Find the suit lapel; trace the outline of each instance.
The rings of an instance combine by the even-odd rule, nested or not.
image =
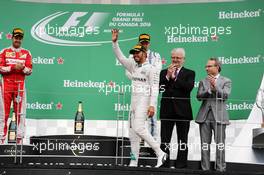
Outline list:
[[[184,67],[182,67],[179,72],[177,76],[177,79],[183,75],[184,73]]]
[[[220,75],[216,82],[216,85],[217,87],[221,87],[221,85],[223,81],[223,77],[221,76]]]
[[[210,88],[210,83],[208,79],[206,77],[204,80],[206,88],[206,89],[209,88]]]

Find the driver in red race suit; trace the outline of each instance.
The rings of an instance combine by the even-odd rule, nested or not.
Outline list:
[[[4,49],[0,53],[0,73],[2,77],[0,88],[0,95],[1,93],[0,102],[0,144],[4,144],[6,140],[7,130],[7,122],[9,117],[11,105],[13,101],[13,108],[16,115],[17,123],[18,124],[17,129],[17,142],[20,143],[22,138],[24,137],[25,129],[26,100],[25,83],[25,76],[32,74],[32,58],[31,53],[27,50],[21,47],[22,39],[23,41],[24,34],[23,30],[19,28],[15,28],[12,33],[12,46]]]

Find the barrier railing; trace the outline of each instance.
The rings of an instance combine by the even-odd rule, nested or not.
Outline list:
[[[188,105],[197,98],[160,97],[161,104],[164,110],[161,110],[159,105],[157,108],[159,119],[158,125],[162,126],[157,128],[161,131],[161,147],[165,152],[168,148],[171,154],[170,158],[177,157],[176,150],[180,154],[179,149],[187,149],[188,156],[188,160],[193,160],[200,161],[202,149],[206,148],[211,151],[211,158],[218,157],[220,164],[231,161],[243,163],[247,161],[247,157],[243,156],[244,153],[251,154],[257,158],[249,161],[257,163],[264,164],[264,160],[260,157],[264,154],[258,151],[263,150],[264,146],[263,139],[263,94],[257,96],[257,99],[238,99],[226,98],[224,94],[215,94],[214,97],[199,98],[202,107],[207,110],[202,112],[205,117],[199,121],[197,115],[200,108],[196,109],[192,109],[193,117],[184,115],[188,113],[174,105],[180,103]],[[116,121],[106,121],[112,125],[111,129],[94,126],[89,129],[94,128],[95,132],[89,132],[85,131],[83,135],[75,135],[67,130],[72,126],[74,121],[66,121],[65,126],[52,126],[52,120],[46,123],[46,130],[53,129],[59,127],[67,132],[54,132],[54,135],[46,135],[39,132],[30,132],[19,142],[18,141],[13,144],[4,144],[0,146],[1,152],[0,157],[5,158],[12,158],[14,163],[23,163],[23,158],[61,158],[62,163],[57,159],[58,166],[68,159],[74,158],[104,160],[102,161],[92,161],[82,160],[82,164],[86,163],[90,165],[94,162],[105,165],[118,165],[127,166],[130,158],[130,145],[128,135],[127,120],[127,111],[120,107],[117,112]],[[206,122],[211,128],[212,133],[209,134],[209,141],[213,140],[207,147],[202,145],[201,136],[201,125]],[[171,135],[170,142],[163,142],[169,138],[166,138],[162,135],[163,127],[168,130],[167,125],[172,125],[178,127]],[[124,106],[128,96],[125,92],[121,91],[117,95],[117,103]],[[184,129],[179,129],[181,125],[188,127],[187,131],[187,139],[179,141],[179,137],[185,138],[183,136],[179,136]],[[27,119],[27,125],[37,123],[35,127],[36,131],[41,124],[42,120]],[[234,116],[235,112],[244,110],[248,110],[248,116]],[[145,156],[141,154],[139,158],[150,160],[155,162],[155,156]],[[218,149],[222,149],[223,154],[216,153]],[[213,114],[213,119],[207,117]],[[74,160],[75,164],[78,164],[78,160]],[[220,146],[219,142],[218,137],[222,143]],[[98,134],[102,131],[106,134]],[[88,121],[91,123],[98,121]],[[234,117],[229,120],[230,116]],[[264,90],[260,90],[260,94]],[[240,159],[235,156],[242,157]],[[148,120],[148,115],[145,119]],[[23,147],[26,146],[30,145],[30,147]],[[258,131],[253,129],[259,129]],[[27,161],[29,163],[35,163]]]

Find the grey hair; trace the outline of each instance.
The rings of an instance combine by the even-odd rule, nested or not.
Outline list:
[[[172,49],[171,53],[182,53],[183,57],[185,57],[185,52],[184,48],[176,48]]]
[[[218,66],[218,72],[221,72],[222,66],[222,65],[221,61],[217,58],[209,58],[210,61],[215,61],[215,65]]]

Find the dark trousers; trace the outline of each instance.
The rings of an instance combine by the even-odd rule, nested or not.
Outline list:
[[[163,120],[161,118],[161,149],[169,155],[170,155],[170,148],[175,149],[176,147],[178,151],[176,163],[175,167],[178,168],[183,168],[187,166],[188,150],[188,144],[187,146],[188,140],[188,134],[190,126],[190,121],[185,121],[177,120],[179,121],[173,120],[167,120],[169,119]],[[174,126],[175,126],[176,123],[177,139],[177,143],[172,143],[170,144],[171,139]],[[165,165],[167,167],[169,166],[169,162],[166,162]]]

